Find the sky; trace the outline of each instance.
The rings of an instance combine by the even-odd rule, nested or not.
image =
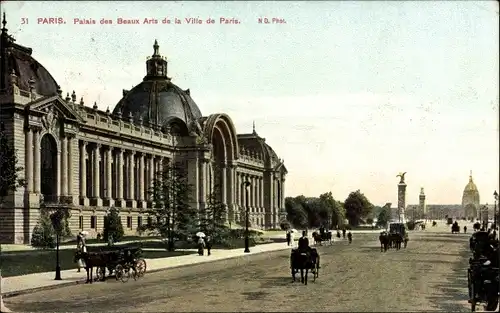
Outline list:
[[[316,196],[330,191],[337,200],[344,201],[350,192],[360,189],[374,205],[397,204],[397,173],[406,172],[407,204],[417,204],[421,186],[425,188],[428,204],[459,204],[471,170],[483,203],[493,203],[493,191],[499,189],[499,11],[496,1],[467,1],[377,2],[373,1],[289,2],[84,2],[44,2],[2,1],[2,8],[7,14],[7,27],[18,43],[33,48],[33,56],[48,69],[65,93],[75,90],[78,98],[83,97],[87,105],[97,104],[100,109],[113,108],[122,96],[122,91],[140,83],[145,74],[145,59],[153,53],[153,41],[158,40],[161,54],[169,59],[168,74],[179,87],[189,90],[204,116],[222,112],[230,115],[238,133],[250,133],[254,121],[257,131],[285,162],[288,170],[285,196]],[[140,19],[141,25],[117,25],[117,18]],[[44,18],[59,18],[67,23],[58,25],[42,24]],[[96,25],[74,25],[74,18],[96,20]],[[239,20],[239,24],[220,24],[220,17]],[[258,18],[279,19],[281,23],[258,23]],[[203,24],[186,24],[186,18],[201,18]],[[143,19],[158,19],[158,24],[143,25]],[[113,25],[100,24],[101,19],[112,20]],[[214,25],[205,23],[208,18],[215,19]],[[172,24],[162,24],[163,19],[170,19]],[[174,24],[175,17],[181,20],[182,24]]]

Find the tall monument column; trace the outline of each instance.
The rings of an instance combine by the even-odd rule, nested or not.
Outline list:
[[[399,221],[404,223],[406,222],[405,217],[406,197],[406,188],[407,186],[404,180],[406,172],[401,173],[396,176],[401,178],[399,183],[398,186],[398,209]]]
[[[419,197],[419,211],[422,216],[420,217],[422,218],[426,220],[427,220],[427,210],[425,201],[426,197],[424,192],[424,188],[422,186],[421,191]]]

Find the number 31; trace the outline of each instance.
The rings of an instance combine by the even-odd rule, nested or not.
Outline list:
[[[28,18],[21,18],[21,24],[28,24]]]

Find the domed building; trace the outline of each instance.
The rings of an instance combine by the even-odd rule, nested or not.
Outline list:
[[[220,113],[204,116],[193,98],[189,89],[182,89],[174,84],[168,74],[168,61],[161,56],[158,43],[154,41],[153,54],[146,62],[146,74],[140,83],[130,90],[123,90],[123,97],[112,110],[100,111],[95,103],[89,107],[82,97],[78,102],[75,90],[64,97],[54,77],[32,55],[32,49],[20,45],[7,33],[5,15],[0,40],[0,116],[6,132],[13,141],[26,182],[26,186],[7,196],[0,212],[0,243],[28,243],[39,217],[40,207],[55,208],[65,207],[71,210],[70,227],[73,233],[86,229],[92,236],[102,231],[106,211],[112,207],[119,208],[125,232],[131,234],[149,218],[144,211],[152,207],[152,199],[148,191],[157,173],[168,164],[181,165],[186,171],[190,189],[191,206],[200,210],[206,207],[208,196],[214,195],[227,206],[226,222],[242,225],[248,207],[251,226],[259,228],[277,228],[284,208],[285,181],[287,170],[283,161],[254,129],[252,133],[238,134],[230,116]],[[244,182],[251,183],[246,191]]]
[[[474,218],[474,219],[479,217],[478,212],[480,205],[480,198],[478,189],[475,183],[473,182],[472,171],[471,171],[468,184],[464,188],[462,199],[462,206],[465,218],[471,219]]]

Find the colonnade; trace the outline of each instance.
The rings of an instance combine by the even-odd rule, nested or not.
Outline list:
[[[243,213],[247,206],[247,193],[248,195],[248,202],[249,218],[255,226],[264,227],[266,223],[266,213],[270,214],[272,212],[266,212],[265,207],[264,176],[254,175],[242,172],[237,172],[236,175],[237,186],[234,188],[237,192],[238,206],[243,209]],[[250,183],[249,187],[245,187],[245,181]],[[240,220],[244,220],[244,217],[240,217]],[[246,189],[246,188],[248,188],[248,194]]]
[[[103,206],[134,207],[145,208],[151,200],[150,188],[157,172],[161,171],[165,162],[170,162],[167,157],[130,150],[124,148],[81,141],[80,144],[80,195],[81,199],[92,199],[91,205]]]
[[[42,128],[30,127],[25,130],[25,169],[26,191],[28,193],[41,194],[41,144],[42,136],[47,134],[42,132]],[[59,146],[57,146],[57,140],[53,138],[56,143],[57,148],[56,155],[56,169],[55,178],[56,176],[55,194],[51,195],[56,197],[65,196],[72,196],[74,191],[72,187],[73,185],[73,144],[76,137],[72,134],[67,134],[62,136],[59,142]]]

